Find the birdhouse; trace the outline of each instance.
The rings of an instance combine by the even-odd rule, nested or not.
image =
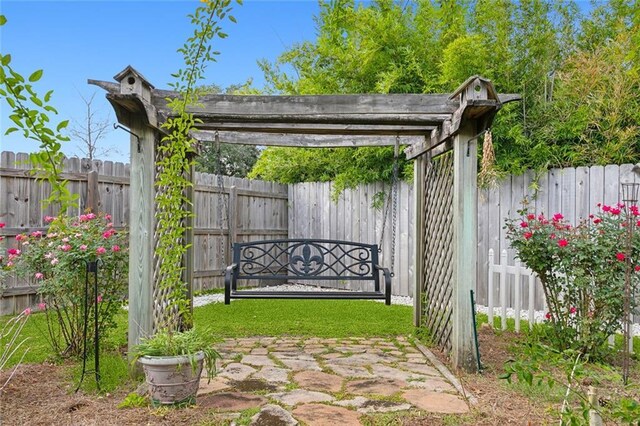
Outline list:
[[[120,94],[136,94],[146,101],[151,103],[151,91],[154,87],[145,77],[129,65],[123,70],[121,72],[114,76],[114,79],[120,83]]]

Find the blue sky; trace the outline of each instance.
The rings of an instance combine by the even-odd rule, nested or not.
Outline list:
[[[87,79],[112,81],[113,76],[130,64],[146,77],[158,88],[166,88],[171,79],[170,74],[181,67],[182,59],[175,51],[193,31],[186,15],[197,7],[200,2],[191,0],[85,1],[60,1],[0,0],[0,12],[9,20],[0,30],[0,52],[12,54],[12,66],[25,77],[37,69],[44,69],[44,76],[36,86],[41,94],[53,88],[52,102],[60,112],[59,119],[83,120],[85,106],[80,96],[89,97],[97,91],[93,106],[103,118],[115,122],[115,116],[101,89],[86,84]],[[205,83],[213,83],[223,87],[253,78],[255,87],[263,87],[264,80],[256,61],[263,58],[273,60],[289,46],[315,37],[314,15],[319,11],[316,0],[281,1],[261,0],[245,0],[243,6],[235,6],[233,15],[237,18],[237,24],[229,23],[224,27],[229,36],[226,40],[216,40],[214,45],[221,53],[217,62],[209,66]],[[19,152],[38,151],[37,143],[24,140],[18,132],[4,137],[5,128],[9,127],[7,106],[2,104],[0,114],[1,150]],[[111,152],[108,159],[127,162],[129,157],[129,136],[121,130],[111,130],[101,145],[115,148],[116,152]],[[80,155],[76,142],[72,141],[65,145],[64,152],[69,156]]]

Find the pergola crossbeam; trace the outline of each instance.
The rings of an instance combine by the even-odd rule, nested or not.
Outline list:
[[[425,136],[413,135],[357,135],[281,133],[263,133],[240,131],[194,131],[190,134],[194,139],[204,142],[215,142],[217,133],[219,142],[224,143],[269,146],[303,147],[310,148],[360,147],[365,146],[394,146],[397,140],[400,145],[411,145],[420,143],[425,140]]]

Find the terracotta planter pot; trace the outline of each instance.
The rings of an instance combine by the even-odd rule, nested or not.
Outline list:
[[[193,356],[196,362],[195,371],[192,367],[189,357],[184,356],[151,357],[147,356],[141,357],[138,361],[143,367],[149,388],[149,392],[153,406],[181,404],[190,404],[195,403],[195,399],[199,386],[200,379],[203,367],[204,354],[200,351]]]

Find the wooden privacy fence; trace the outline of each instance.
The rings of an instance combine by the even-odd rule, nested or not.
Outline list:
[[[378,183],[347,190],[334,202],[331,198],[333,183],[303,183],[289,186],[232,178],[224,178],[223,215],[221,222],[218,213],[219,191],[215,176],[196,173],[194,234],[195,254],[194,289],[222,287],[222,269],[229,260],[220,258],[222,240],[227,258],[230,242],[277,238],[320,238],[349,240],[378,244],[384,227],[386,233],[382,243],[381,261],[384,266],[390,266],[391,242],[391,213],[387,218],[387,225],[383,226],[384,208],[373,208],[376,195],[389,190],[389,186]],[[478,274],[477,303],[486,306],[488,302],[489,249],[497,254],[507,249],[507,262],[513,266],[515,253],[509,247],[504,228],[505,219],[517,217],[523,197],[529,197],[531,210],[549,215],[560,211],[572,224],[596,211],[598,202],[612,204],[620,201],[620,183],[638,178],[632,170],[633,165],[610,165],[549,170],[536,180],[533,172],[508,177],[493,188],[481,190],[478,199]],[[29,172],[28,155],[2,152],[0,167],[0,221],[7,224],[0,234],[6,237],[5,244],[18,233],[46,229],[42,217],[58,213],[53,208],[41,209],[41,201],[49,194],[47,185],[37,185]],[[69,180],[70,191],[79,194],[79,207],[67,214],[78,214],[92,202],[92,192],[101,210],[111,213],[115,227],[126,227],[129,220],[129,166],[124,163],[66,159],[63,177]],[[393,295],[413,296],[414,222],[413,187],[405,182],[399,182],[396,252],[393,285]],[[9,297],[0,298],[0,313],[24,308],[35,301],[34,289],[29,283],[11,278],[5,283]],[[507,307],[513,308],[516,304],[512,276],[508,276],[505,296]],[[534,310],[544,309],[542,293],[536,289]],[[529,305],[528,292],[521,292],[520,306]],[[96,170],[96,182],[90,186],[88,173]],[[501,296],[495,285],[493,299],[498,301]],[[234,220],[227,222],[227,208]]]
[[[384,194],[385,201],[391,186],[380,183],[362,185],[354,189],[345,190],[335,202],[332,198],[334,186],[331,182],[316,182],[289,185],[289,232],[290,238],[324,239],[354,241],[369,244],[381,244],[380,262],[383,266],[391,268],[392,233],[392,206],[386,201],[383,206],[374,207],[374,201]],[[413,189],[408,183],[398,183],[397,230],[395,245],[395,263],[394,268],[395,276],[392,280],[392,295],[414,296],[411,284],[413,275],[413,258],[414,214],[412,209]],[[345,281],[340,287],[361,290],[358,286]],[[336,287],[335,282],[321,282],[322,285]],[[385,226],[385,210],[389,208]],[[384,230],[383,244],[379,243]]]
[[[215,175],[195,173],[194,200],[194,290],[223,287],[223,270],[230,260],[230,245],[232,241],[246,241],[270,238],[286,238],[288,234],[288,199],[287,186],[266,182],[224,177],[222,194]],[[42,210],[42,201],[49,196],[49,186],[37,182],[31,174],[27,154],[2,152],[0,166],[0,221],[6,224],[0,233],[4,238],[0,247],[6,248],[15,243],[14,237],[21,233],[46,230],[44,215],[55,216],[58,212],[53,206]],[[100,210],[111,214],[114,225],[117,229],[126,229],[129,222],[129,165],[122,163],[71,158],[65,160],[63,178],[67,179],[70,191],[79,195],[78,207],[68,211],[68,215],[77,215],[93,204]],[[0,300],[0,315],[19,312],[37,302],[36,287],[33,282],[11,276],[3,284],[5,290]]]
[[[536,181],[533,171],[517,176],[510,176],[500,182],[493,188],[481,190],[478,199],[478,270],[476,295],[478,304],[486,306],[488,302],[488,254],[490,249],[497,253],[507,250],[507,259],[510,265],[514,262],[514,251],[509,246],[504,227],[505,219],[517,217],[524,197],[529,198],[531,210],[549,215],[560,211],[572,224],[597,211],[597,202],[612,204],[620,201],[620,183],[638,178],[632,171],[633,165],[610,165],[559,169],[553,169],[541,174]],[[345,190],[336,203],[331,200],[333,185],[329,183],[303,183],[290,186],[289,230],[292,238],[321,238],[355,240],[370,243],[378,243],[382,228],[383,210],[372,208],[375,194],[390,189],[379,183]],[[400,182],[398,202],[398,235],[396,243],[396,262],[393,294],[413,297],[413,289],[409,284],[412,276],[414,227],[413,187],[405,182]],[[388,266],[391,240],[390,223],[388,221],[382,248],[383,265]],[[514,307],[515,302],[511,275],[507,280],[510,286],[505,295],[508,307]],[[542,292],[535,291],[535,310],[543,310]],[[522,294],[521,306],[529,303],[528,294]],[[500,296],[495,287],[494,301]]]

